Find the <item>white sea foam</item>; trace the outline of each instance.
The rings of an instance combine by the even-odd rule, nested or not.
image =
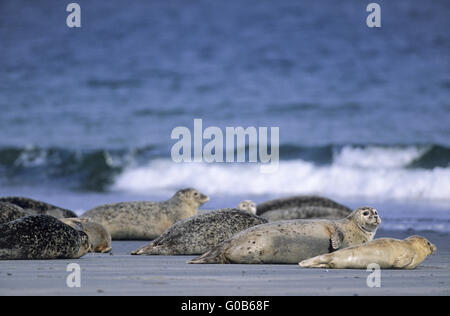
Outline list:
[[[426,147],[419,147],[415,146],[403,147],[389,147],[389,148],[378,146],[374,146],[361,148],[361,147],[346,146],[334,155],[334,164],[342,166],[366,168],[399,168],[407,166],[420,157],[429,149]]]
[[[410,200],[450,200],[450,168],[418,169],[408,169],[394,166],[408,160],[400,154],[396,164],[385,163],[378,167],[372,166],[374,160],[367,159],[364,166],[351,163],[355,156],[347,160],[343,157],[349,154],[346,153],[337,157],[336,162],[327,166],[317,166],[312,163],[299,160],[281,161],[277,172],[270,174],[260,174],[258,164],[236,164],[176,163],[169,160],[159,160],[153,161],[147,165],[127,169],[116,179],[113,189],[140,193],[151,192],[169,192],[177,188],[186,187],[194,187],[209,194],[236,195],[258,195],[317,194],[341,197],[355,197]]]

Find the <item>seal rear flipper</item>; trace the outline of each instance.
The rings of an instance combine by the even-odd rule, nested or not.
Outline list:
[[[162,245],[157,242],[158,241],[153,241],[153,242],[132,252],[131,255],[174,255],[174,253],[171,249],[171,248],[166,245],[162,244]]]
[[[137,250],[131,252],[131,255],[145,255],[147,252],[148,251],[153,247],[153,243],[151,243],[147,245],[137,249]]]
[[[202,255],[186,262],[189,264],[226,264],[231,262],[225,257],[225,256],[221,250],[221,248],[217,248],[209,251]]]
[[[307,268],[325,268],[329,267],[329,264],[331,260],[329,256],[325,255],[321,255],[305,260],[302,261],[298,264],[302,267]]]

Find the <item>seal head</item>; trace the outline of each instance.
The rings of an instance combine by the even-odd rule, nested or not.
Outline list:
[[[238,205],[237,209],[249,212],[252,214],[256,215],[257,210],[256,205],[253,201],[249,200],[244,200]]]

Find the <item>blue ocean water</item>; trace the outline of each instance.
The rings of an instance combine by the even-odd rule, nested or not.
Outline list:
[[[382,27],[374,30],[366,26],[366,1],[231,0],[227,1],[186,0],[152,1],[76,1],[81,5],[82,28],[66,27],[66,3],[54,0],[34,1],[0,1],[0,186],[0,195],[27,195],[81,211],[105,202],[134,199],[165,199],[179,187],[194,186],[211,196],[209,207],[223,207],[247,197],[256,201],[294,194],[322,194],[356,207],[361,204],[376,205],[387,220],[382,224],[389,228],[413,228],[450,231],[450,37],[449,2],[444,0],[420,1],[377,1],[382,7]],[[280,165],[277,173],[265,175],[253,164],[175,164],[170,160],[171,130],[178,126],[192,127],[194,118],[202,118],[204,126],[280,127]]]

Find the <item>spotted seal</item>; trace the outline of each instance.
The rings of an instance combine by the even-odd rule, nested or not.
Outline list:
[[[235,209],[223,209],[212,211],[187,218],[176,223],[160,236],[148,245],[131,253],[134,255],[195,255],[202,254],[228,238],[241,231],[253,226],[267,223],[267,220],[252,214],[247,211]]]
[[[322,268],[345,269],[365,269],[372,263],[378,264],[383,269],[414,269],[423,262],[426,258],[437,250],[436,246],[430,243],[427,239],[420,236],[412,236],[402,240],[387,238],[383,238],[377,239],[365,244],[354,246],[339,250],[335,252],[314,257],[303,261],[299,263],[300,266],[308,268]]]
[[[21,208],[13,204],[4,202],[0,202],[0,224],[3,224],[23,217],[31,215],[31,214],[25,211]]]
[[[296,219],[341,219],[346,217],[353,212],[351,209],[332,200],[324,197],[316,196],[295,196],[279,199],[277,199],[261,203],[257,205],[257,214],[271,221],[289,220]]]
[[[170,200],[162,202],[125,202],[100,206],[85,213],[80,217],[84,218],[88,218],[92,221],[100,224],[106,228],[111,235],[113,240],[145,240],[154,239],[158,237],[173,224],[178,221],[196,214],[199,207],[209,200],[207,196],[192,188],[179,190]]]
[[[300,261],[320,254],[327,253],[343,248],[367,242],[372,240],[381,221],[376,210],[370,207],[361,207],[344,219],[338,220],[294,220],[273,222],[252,227],[237,234],[200,256],[187,263],[242,263],[254,264],[258,263],[275,264],[281,263],[296,264]]]
[[[0,197],[0,202],[4,202],[8,203],[13,204],[20,207],[25,211],[30,214],[37,215],[48,215],[52,216],[56,218],[65,218],[78,217],[73,211],[56,206],[43,202],[24,197]]]
[[[89,240],[87,234],[77,230],[64,223],[52,216],[46,215],[33,215],[25,217],[0,225],[0,260],[38,260],[61,259],[74,259],[79,258],[88,252],[90,248]]]

